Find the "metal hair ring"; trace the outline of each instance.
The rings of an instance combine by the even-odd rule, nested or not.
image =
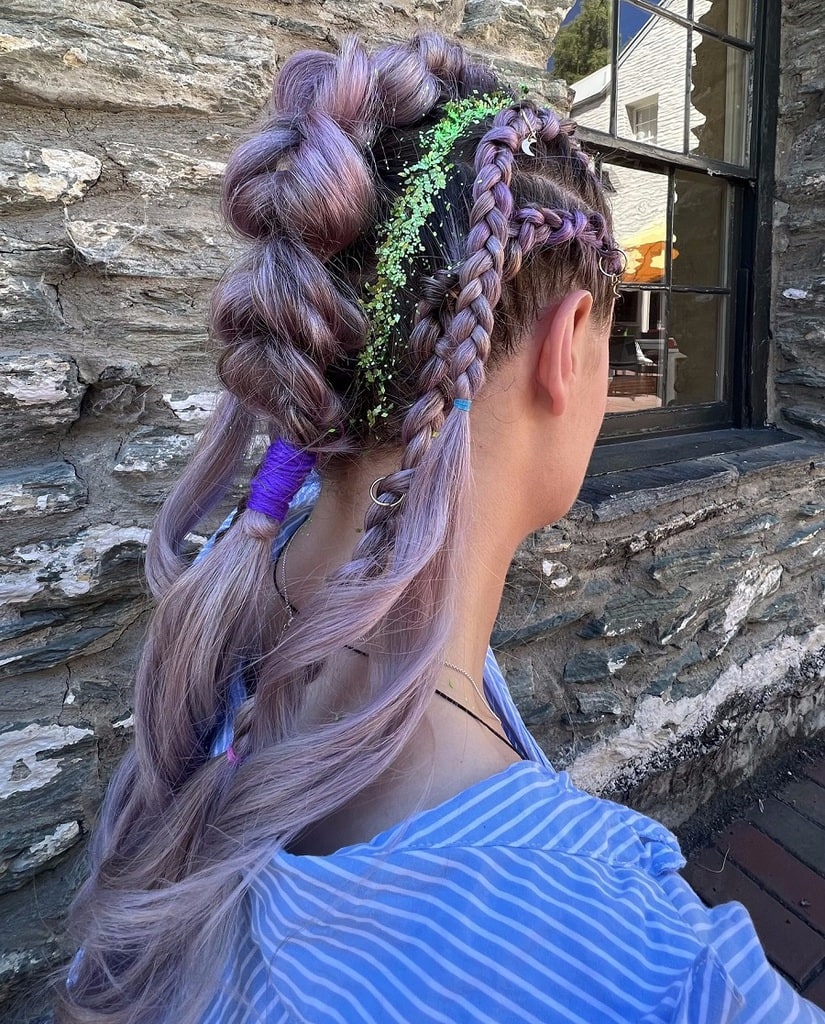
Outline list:
[[[628,258],[626,253],[621,249],[617,249],[609,253],[605,253],[599,256],[597,263],[598,268],[601,273],[611,281],[614,297],[619,298],[620,296],[619,285],[628,265]],[[605,262],[608,258],[612,260],[616,255],[620,256],[622,264],[621,269],[617,272],[606,269]]]
[[[537,141],[537,133],[535,128],[531,125],[524,108],[520,108],[520,113],[529,134],[523,140],[520,147],[521,151],[531,157],[535,156],[534,147]]]
[[[623,250],[618,248],[607,253],[603,253],[599,256],[598,263],[598,268],[603,275],[610,278],[617,277],[621,277],[627,269],[628,261],[627,253]],[[614,259],[617,255],[621,259],[622,264],[621,269],[617,272],[609,270],[605,268],[605,261],[608,259]]]
[[[369,496],[374,504],[382,508],[394,508],[401,504],[405,496],[403,493],[396,499],[392,501],[383,501],[378,498],[378,485],[382,483],[384,478],[378,478],[371,483],[369,490]]]

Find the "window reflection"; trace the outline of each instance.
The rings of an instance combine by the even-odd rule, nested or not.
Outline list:
[[[666,175],[614,164],[603,163],[602,170],[612,188],[611,199],[615,233],[620,245],[627,254],[628,262],[623,281],[627,284],[639,284],[650,285],[664,282],[666,262],[666,230],[668,199],[668,180]]]
[[[581,0],[573,6],[567,22],[580,25],[579,38],[595,33],[592,47],[571,47],[575,60],[561,46],[560,64],[574,93],[572,116],[583,126],[613,137],[601,171],[611,193],[615,233],[628,258],[610,337],[608,412],[621,413],[726,401],[731,308],[731,234],[737,188],[712,161],[747,165],[752,83],[752,0],[651,0],[645,7],[637,0]],[[710,173],[684,169],[682,157],[690,152]],[[619,36],[614,49],[610,38],[614,15]]]
[[[674,365],[673,400],[671,404],[678,405],[719,401],[725,398],[724,343],[728,297],[721,295],[694,293],[672,293],[668,332],[681,356]]]
[[[752,38],[752,5],[750,0],[694,0],[694,7],[693,18],[702,25],[713,28],[718,31],[737,38],[748,41]]]
[[[747,164],[751,98],[749,83],[752,59],[748,50],[724,42],[703,30],[711,30],[738,38],[747,38],[751,32],[750,0],[696,0],[693,12],[695,27],[691,30],[664,13],[688,16],[686,0],[662,0],[656,13],[636,6],[633,0],[619,0],[619,44],[616,77],[615,133],[619,137],[681,153],[686,152],[739,164]],[[571,65],[562,45],[559,52],[560,69],[568,67],[567,78],[575,95],[571,114],[581,125],[607,133],[611,131],[611,94],[614,73],[608,60],[596,68],[592,63]],[[609,3],[600,0],[603,24],[598,42],[609,44]]]
[[[675,396],[673,389],[673,359],[668,350],[667,315],[667,292],[645,289],[631,290],[624,290],[617,303],[609,343],[609,379],[607,413],[642,411],[671,404]]]
[[[728,240],[729,186],[725,181],[680,169],[674,170],[671,188],[667,175],[605,161],[601,174],[612,189],[611,201],[615,235],[628,257],[609,342],[608,412],[628,412],[723,400],[726,351],[724,324],[729,296],[719,291],[728,287],[729,244]],[[668,222],[673,226],[668,238]]]
[[[675,173],[673,231],[679,251],[678,259],[673,260],[672,279],[674,285],[687,286],[726,287],[728,282],[728,223],[729,185],[723,180],[705,175],[679,170]]]
[[[604,163],[602,170],[613,189],[611,197],[615,235],[628,256],[621,296],[617,303],[609,345],[610,381],[608,391],[608,412],[626,412],[662,407],[668,400],[666,333],[667,293],[650,287],[666,284],[668,184],[668,176],[621,165]]]
[[[652,289],[625,289],[617,305],[609,342],[609,376],[607,413],[622,413],[725,400],[725,349],[724,342],[728,299],[727,295],[696,292],[670,292]]]
[[[581,122],[606,132],[610,129],[611,66],[613,21],[613,0],[579,0],[569,12],[557,34],[548,67],[554,77],[562,79],[575,90],[578,104],[593,112],[595,119]]]
[[[554,76],[564,79],[573,91],[572,116],[581,124],[606,133],[610,132],[612,69],[613,0],[585,0],[572,8],[557,36],[549,68]]]
[[[686,88],[686,62],[688,30],[674,21],[642,10],[623,0],[620,7],[620,24],[622,43],[617,66],[617,89],[616,130],[620,137],[645,142],[678,152],[684,151],[685,92]],[[666,2],[660,5],[664,9],[671,9],[672,3]]]
[[[743,51],[698,32],[693,32],[690,102],[690,152],[735,163],[747,163],[749,55]]]

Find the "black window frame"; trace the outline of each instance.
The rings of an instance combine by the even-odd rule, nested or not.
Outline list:
[[[612,7],[610,98],[610,133],[579,125],[578,134],[594,158],[668,175],[668,230],[672,231],[671,179],[678,169],[720,176],[731,184],[732,208],[729,285],[724,288],[669,286],[669,292],[730,293],[727,334],[728,395],[724,401],[608,414],[598,443],[624,442],[636,438],[730,428],[758,428],[766,425],[768,413],[767,388],[770,339],[772,216],[779,80],[780,5],[751,0],[752,33],[750,45],[702,25],[702,34],[752,52],[751,102],[748,165],[741,165],[688,153],[677,153],[655,145],[617,136],[619,25],[621,0],[614,0]],[[689,0],[687,19],[646,0],[623,0],[637,9],[675,22],[693,31],[694,0]],[[626,287],[629,291],[661,290],[661,286],[632,284]]]

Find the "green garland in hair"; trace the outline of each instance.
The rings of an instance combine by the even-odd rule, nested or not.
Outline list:
[[[511,97],[503,94],[473,96],[445,103],[442,119],[421,135],[423,155],[400,175],[406,186],[393,203],[388,219],[381,229],[376,251],[377,269],[375,280],[366,285],[363,307],[370,323],[370,337],[356,360],[359,379],[370,391],[374,402],[366,415],[370,429],[390,414],[391,407],[386,390],[387,382],[392,379],[391,337],[401,318],[397,297],[407,278],[410,262],[416,253],[424,251],[420,232],[434,209],[433,197],[445,188],[448,173],[453,165],[446,160],[456,141],[469,127],[497,113],[513,102]]]

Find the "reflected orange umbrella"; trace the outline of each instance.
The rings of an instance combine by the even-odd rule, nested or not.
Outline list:
[[[664,280],[665,268],[666,229],[663,222],[652,224],[626,239],[620,240],[620,244],[627,255],[627,267],[622,279],[624,283],[654,284]],[[674,246],[672,250],[672,259],[678,258],[678,251]]]

